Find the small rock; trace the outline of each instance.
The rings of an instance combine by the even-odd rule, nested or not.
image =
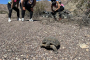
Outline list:
[[[89,48],[89,46],[84,43],[79,45],[81,48]]]
[[[23,56],[25,55],[20,55]]]
[[[62,47],[62,49],[65,49],[65,47]]]
[[[81,59],[81,57],[78,58]]]
[[[66,58],[61,58],[64,59]]]
[[[90,37],[90,35],[85,35],[85,37]]]
[[[3,55],[4,58],[8,57],[7,56],[7,54]]]
[[[86,49],[86,51],[89,51],[89,49]]]
[[[47,33],[45,30],[44,33]]]
[[[33,60],[35,60],[35,57],[33,57]]]
[[[75,60],[77,60],[76,57]]]

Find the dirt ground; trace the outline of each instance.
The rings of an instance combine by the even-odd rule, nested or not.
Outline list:
[[[44,23],[48,21],[44,19],[41,19],[40,21],[38,20],[33,21],[35,22],[31,22],[27,20],[23,22],[21,21],[17,21],[16,19],[12,19],[12,22],[9,23],[8,20],[8,18],[4,17],[7,15],[3,14],[0,14],[0,60],[90,60],[90,27],[86,26],[83,26],[81,29],[80,26],[76,23],[68,23],[62,22],[65,20],[58,22],[53,22],[53,21],[46,23]],[[61,46],[60,47],[58,50],[58,54],[53,54],[55,53],[51,50],[47,50],[43,48],[40,47],[40,45],[42,41],[45,37],[49,37],[47,36],[52,36],[58,39],[60,43]]]

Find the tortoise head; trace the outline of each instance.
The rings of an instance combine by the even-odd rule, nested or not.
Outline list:
[[[46,44],[46,47],[50,47],[50,43],[48,41]]]

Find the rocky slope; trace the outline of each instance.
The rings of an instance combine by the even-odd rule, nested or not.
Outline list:
[[[34,22],[31,22],[26,19],[24,22],[18,21],[16,19],[12,19],[12,22],[8,23],[7,20],[9,18],[5,18],[6,15],[4,14],[0,14],[0,60],[90,60],[90,52],[89,54],[90,50],[90,28],[87,26],[82,26],[82,29],[81,26],[77,23],[72,22],[74,21],[70,21],[66,19],[63,19],[63,20],[56,22],[58,21],[53,21],[53,19],[47,18],[49,19],[45,18],[39,18],[39,20],[34,20]],[[40,48],[40,44],[41,44],[43,39],[48,36],[52,36],[58,39],[60,43],[60,49],[58,49],[58,54],[53,54],[55,53],[51,50],[47,50],[43,48]]]
[[[17,21],[16,18],[12,18],[12,22],[9,23],[8,21],[7,14],[0,14],[0,60],[90,60],[90,18],[89,20],[85,18],[79,16],[75,16],[70,19],[63,19],[60,21],[54,21],[53,18],[45,18],[39,17],[35,20],[34,18],[34,22],[29,22],[27,17],[24,22],[20,21]],[[53,54],[55,53],[51,50],[47,50],[45,49],[40,47],[40,45],[42,41],[45,37],[49,37],[47,36],[52,36],[58,39],[60,43],[60,48],[58,50],[58,54]],[[89,24],[86,23],[88,22]]]

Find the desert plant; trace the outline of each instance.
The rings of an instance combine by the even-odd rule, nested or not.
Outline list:
[[[46,6],[45,5],[43,2],[37,2],[35,7],[34,8],[34,16],[39,15],[41,15],[42,12],[45,11]]]
[[[86,7],[88,8],[86,9],[90,8],[90,1],[87,1]]]
[[[77,0],[71,0],[75,3],[77,3],[79,1]]]
[[[0,13],[1,14],[7,14],[9,12],[1,10]]]

